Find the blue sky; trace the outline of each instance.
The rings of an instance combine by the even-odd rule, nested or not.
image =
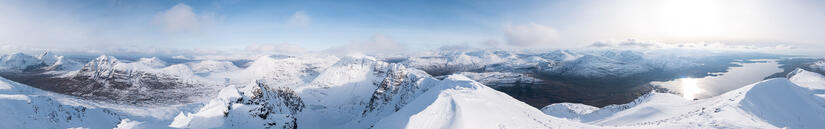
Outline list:
[[[332,49],[348,49],[386,51],[435,49],[447,45],[475,47],[528,48],[576,48],[585,47],[595,42],[625,41],[631,39],[667,43],[715,42],[730,45],[745,45],[771,47],[790,47],[822,46],[825,30],[825,2],[814,0],[695,0],[689,1],[667,0],[565,1],[404,1],[398,0],[376,1],[266,1],[224,0],[220,1],[188,0],[141,1],[133,0],[96,0],[24,1],[0,1],[0,50],[6,51],[40,49],[108,52],[117,51],[163,52],[167,49],[181,49],[204,52],[224,50],[292,51],[278,48],[304,49],[310,51],[320,51]],[[388,47],[375,48],[369,45]]]
[[[132,40],[149,45],[171,45],[175,47],[189,47],[193,45],[219,47],[243,47],[249,44],[292,43],[315,49],[321,49],[335,45],[348,43],[352,40],[366,40],[375,35],[386,35],[405,42],[434,44],[479,42],[497,35],[501,22],[498,18],[505,9],[490,9],[481,4],[461,2],[440,2],[436,4],[425,1],[410,2],[400,1],[372,2],[365,1],[351,2],[267,1],[105,1],[10,1],[28,15],[59,15],[31,18],[37,20],[50,20],[65,21],[69,23],[41,23],[56,26],[71,26],[79,24],[92,35],[105,35],[112,34],[113,40]],[[198,21],[189,24],[203,24],[188,31],[163,32],[163,26],[156,23],[157,15],[168,11],[176,5],[188,6]],[[309,18],[301,25],[294,25],[289,22],[298,11]],[[130,41],[118,41],[106,40],[103,42],[119,42],[130,43]],[[85,42],[80,44],[98,44]]]

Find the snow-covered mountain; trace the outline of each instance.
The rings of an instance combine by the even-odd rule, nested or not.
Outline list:
[[[189,64],[189,66],[195,74],[200,74],[219,73],[231,71],[235,71],[241,69],[236,66],[230,62],[226,61],[206,60],[195,63],[193,63]],[[203,75],[206,76],[208,75]]]
[[[9,129],[30,129],[67,128],[81,127],[92,128],[114,128],[121,120],[121,116],[110,110],[99,108],[88,107],[73,105],[69,105],[59,102],[56,98],[63,98],[67,96],[47,92],[8,80],[4,78],[0,78],[0,114],[4,114],[0,118],[0,128]]]
[[[822,59],[821,59],[808,65],[808,67],[814,70],[816,70],[820,72],[825,72],[825,58],[824,58]]]
[[[787,78],[797,85],[808,89],[813,91],[815,95],[825,98],[825,77],[824,75],[811,72],[801,69],[797,69],[787,75]]]
[[[288,90],[278,90],[270,95],[289,99],[273,99],[269,101],[284,105],[295,105],[288,109],[280,109],[266,117],[260,117],[260,110],[251,107],[262,107],[256,104],[243,103],[253,96],[250,92],[262,86],[261,82],[239,88],[229,87],[222,90],[219,96],[197,112],[193,113],[183,113],[176,118],[171,127],[210,128],[262,128],[266,127],[289,128],[297,127],[302,128],[463,128],[488,127],[533,128],[570,127],[584,128],[592,126],[550,117],[523,103],[461,75],[454,75],[441,80],[429,76],[422,71],[406,69],[401,65],[378,62],[370,58],[345,58],[321,73],[315,82],[295,92]],[[364,78],[352,80],[346,79],[342,81],[327,80],[323,77],[332,77],[339,78]],[[479,121],[490,121],[483,124],[474,123]],[[418,116],[414,114],[430,114],[432,115]],[[511,117],[489,117],[506,115]],[[352,83],[341,83],[348,81],[357,81]],[[554,124],[554,120],[562,121]],[[296,119],[298,123],[293,125]]]
[[[472,72],[462,72],[458,73],[465,76],[473,80],[475,80],[483,84],[489,85],[504,86],[510,86],[527,83],[528,84],[541,84],[543,80],[528,76],[527,74],[514,73],[510,72],[482,72],[478,73]]]
[[[167,63],[165,61],[158,59],[160,58],[154,57],[150,57],[152,58],[141,58],[136,62],[139,62],[150,67],[155,68],[161,68],[167,66]]]
[[[294,91],[306,107],[295,115],[299,128],[503,128],[660,128],[665,127],[688,128],[780,128],[823,127],[810,120],[825,120],[817,114],[805,114],[795,111],[791,111],[768,114],[759,114],[783,108],[800,108],[800,110],[818,112],[823,111],[821,98],[811,98],[814,92],[801,90],[797,84],[786,79],[773,79],[757,83],[716,98],[693,101],[675,95],[659,93],[650,93],[628,104],[610,106],[602,108],[570,103],[551,105],[542,112],[512,98],[461,75],[451,75],[441,80],[427,75],[421,71],[416,72],[399,65],[387,65],[369,58],[344,58],[323,71],[307,86]],[[215,127],[230,128],[243,124],[231,118],[224,117],[216,123],[225,123]],[[774,90],[797,95],[786,98],[765,98],[774,93],[764,93]],[[791,115],[780,114],[804,115],[809,120],[791,121],[780,121]],[[789,102],[783,105],[807,105],[797,106],[777,107],[772,103]],[[324,79],[331,76],[344,79],[337,81]],[[187,120],[192,115],[181,115],[181,120]],[[373,80],[344,83],[354,78],[356,80]],[[248,111],[240,114],[250,116],[255,114]],[[355,75],[367,75],[365,79]],[[278,118],[285,121],[291,117]],[[802,78],[799,74],[791,78]],[[291,113],[280,113],[288,117]],[[213,110],[212,114],[222,114]],[[415,74],[403,74],[410,71]],[[229,116],[236,111],[230,111]]]
[[[183,128],[217,128],[221,127],[226,128],[272,128],[295,129],[298,127],[296,114],[305,108],[303,101],[295,93],[292,89],[285,87],[280,87],[276,89],[268,86],[262,82],[257,82],[239,89],[233,86],[226,87],[220,91],[217,98],[209,102],[196,113],[180,114],[174,118],[174,120],[168,127]]]
[[[27,55],[22,53],[16,53],[5,55],[0,56],[0,72],[12,72],[35,71],[48,71],[60,73],[79,69],[82,64],[78,62],[71,60],[65,59],[65,57],[63,56],[49,54],[49,52],[44,52],[43,54],[36,56]]]
[[[408,54],[401,56],[378,57],[387,62],[396,62],[412,68],[420,69],[432,75],[437,76],[455,74],[463,74],[486,85],[496,87],[518,85],[513,82],[531,85],[539,85],[548,78],[562,78],[584,80],[610,80],[614,81],[633,80],[640,82],[653,79],[666,79],[684,76],[705,76],[711,72],[722,72],[732,65],[735,57],[729,57],[724,54],[712,55],[695,53],[711,53],[700,51],[650,51],[616,50],[606,49],[608,50],[561,50],[539,51],[512,51],[490,50],[458,51],[436,51]],[[650,75],[660,75],[656,77],[638,78],[642,76]],[[604,82],[608,84],[613,82]],[[595,83],[599,85],[605,84]]]
[[[677,69],[672,65],[660,64],[657,60],[661,59],[657,56],[650,56],[641,52],[626,50],[604,50],[598,51],[590,50],[586,51],[560,50],[545,52],[500,51],[481,50],[483,51],[449,52],[435,52],[423,54],[414,54],[405,59],[401,59],[400,63],[407,65],[405,66],[421,69],[435,75],[456,73],[461,72],[479,72],[483,71],[492,72],[535,73],[551,74],[555,75],[593,78],[597,78],[610,76],[623,77],[646,72],[656,69]],[[688,62],[682,62],[692,64],[680,64],[680,67],[698,66],[700,64]],[[674,58],[672,57],[662,57],[665,58]]]
[[[215,91],[216,83],[193,76],[194,74],[188,66],[180,64],[173,65],[166,67],[162,67],[160,60],[142,59],[137,62],[128,63],[123,62],[112,56],[100,56],[83,66],[80,70],[62,75],[53,79],[61,88],[56,90],[60,90],[68,94],[96,99],[109,100],[112,102],[121,103],[144,104],[190,102],[196,97],[204,96]]]
[[[407,128],[632,128],[824,128],[825,114],[825,76],[799,69],[785,78],[770,79],[737,89],[716,97],[698,100],[688,100],[676,95],[661,93],[649,93],[629,103],[599,108],[581,104],[569,103],[552,104],[540,110],[485,85],[489,83],[545,83],[524,71],[569,71],[560,73],[580,73],[598,76],[624,76],[629,73],[608,73],[667,69],[671,66],[685,67],[700,64],[661,65],[661,59],[637,52],[582,52],[561,50],[549,52],[507,52],[501,51],[457,52],[445,58],[438,53],[424,57],[411,57],[396,63],[389,63],[370,56],[261,56],[239,68],[229,61],[207,60],[171,64],[157,58],[145,58],[132,62],[119,60],[110,56],[101,56],[70,72],[61,73],[44,80],[55,80],[68,96],[41,90],[0,78],[0,112],[14,117],[3,117],[2,128],[107,128],[122,127],[145,128],[302,128],[312,129],[333,128],[374,129]],[[417,67],[437,69],[464,68],[450,72],[464,72],[432,77],[427,70],[421,70]],[[35,125],[27,124],[48,119],[47,124]],[[42,64],[49,59],[33,57]],[[436,62],[435,66],[424,62]],[[591,65],[578,67],[573,65]]]
[[[33,66],[39,65],[43,63],[42,61],[33,56],[28,55],[21,53],[15,53],[13,54],[0,56],[0,67],[4,70],[10,70],[21,71]]]

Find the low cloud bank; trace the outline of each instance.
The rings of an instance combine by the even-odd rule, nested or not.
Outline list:
[[[296,44],[283,43],[281,44],[258,44],[250,45],[245,48],[245,52],[253,53],[270,54],[296,55],[310,52],[301,46]]]
[[[625,40],[621,40],[599,41],[592,43],[585,48],[596,49],[630,49],[645,50],[668,49],[696,49],[700,50],[723,51],[752,52],[779,54],[806,55],[815,56],[825,56],[821,51],[822,51],[821,47],[813,46],[804,46],[806,47],[776,43],[766,43],[762,44],[754,43],[733,43],[711,42],[699,42],[677,43],[667,43],[652,41],[648,41],[632,39]]]
[[[516,47],[544,47],[551,46],[558,42],[559,38],[558,32],[552,27],[534,23],[530,23],[523,25],[515,25],[509,24],[505,26],[504,31],[507,44]]]

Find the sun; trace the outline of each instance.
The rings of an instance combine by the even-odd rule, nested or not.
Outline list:
[[[724,10],[722,3],[718,0],[665,0],[660,2],[659,13],[661,22],[660,29],[667,35],[676,38],[704,38],[718,36],[722,34],[723,28],[726,27],[722,24],[724,16],[722,14]]]
[[[687,99],[695,99],[697,94],[701,93],[702,91],[702,90],[698,85],[698,80],[694,78],[686,78],[681,81],[682,83],[682,85],[681,85],[683,97]]]

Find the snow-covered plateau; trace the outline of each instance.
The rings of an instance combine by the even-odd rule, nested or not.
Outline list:
[[[19,53],[3,56],[0,60],[3,76],[0,80],[0,115],[0,128],[19,129],[84,128],[122,128],[145,129],[170,128],[237,128],[318,129],[340,128],[349,129],[392,129],[403,128],[418,129],[441,128],[471,129],[488,128],[508,129],[582,128],[586,129],[613,128],[825,128],[825,76],[800,69],[793,71],[784,78],[767,79],[711,98],[691,100],[672,94],[651,92],[628,103],[597,107],[575,103],[557,103],[538,109],[493,88],[486,84],[546,83],[540,79],[530,76],[536,72],[555,75],[593,78],[628,77],[653,71],[675,71],[704,66],[708,62],[695,61],[707,56],[682,56],[678,52],[590,51],[559,50],[547,52],[482,51],[419,53],[414,56],[394,57],[346,56],[342,57],[313,55],[299,56],[259,56],[241,67],[227,60],[197,60],[179,63],[169,63],[159,58],[143,58],[135,60],[121,60],[112,56],[101,56],[86,63],[46,53],[36,57]]]

